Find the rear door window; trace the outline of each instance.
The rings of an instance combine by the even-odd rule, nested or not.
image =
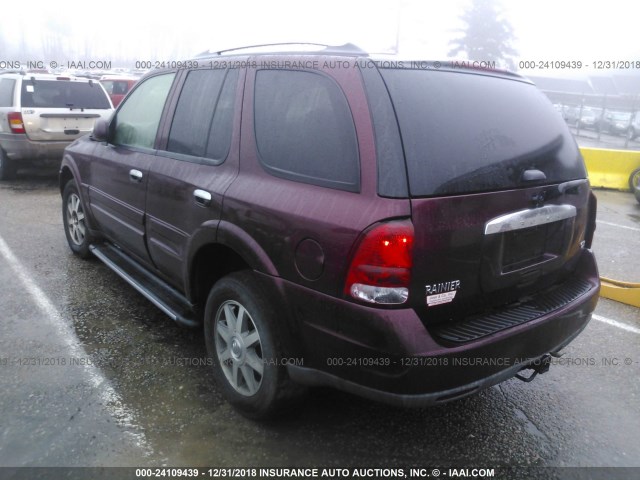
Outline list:
[[[98,82],[80,82],[65,80],[32,80],[25,78],[22,83],[21,102],[23,108],[52,108],[95,109],[111,109],[108,97]]]
[[[465,193],[511,189],[525,186],[521,177],[525,170],[536,169],[544,172],[548,184],[586,177],[586,172],[578,148],[564,121],[554,110],[551,104],[535,86],[526,82],[493,76],[458,72],[399,69],[380,69],[397,113],[407,164],[411,196],[453,195]]]
[[[273,175],[297,181],[351,191],[359,191],[359,159],[356,133],[351,112],[343,92],[333,80],[322,74],[304,71],[272,70],[259,70],[256,77],[254,105],[255,113],[255,133],[259,157],[265,169]]]
[[[196,157],[202,157],[220,162],[226,158],[230,145],[233,121],[233,111],[238,70],[222,70],[194,70],[189,73],[181,92],[172,123],[167,146],[168,151]]]

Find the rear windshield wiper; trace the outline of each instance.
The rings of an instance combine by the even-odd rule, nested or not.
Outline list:
[[[565,194],[578,194],[580,186],[587,184],[588,180],[586,179],[580,179],[564,182],[556,186],[545,189],[532,196],[532,200],[536,206],[542,206],[547,201],[558,197]]]
[[[579,180],[574,180],[561,183],[557,187],[560,196],[561,195],[566,193],[571,194],[577,194],[580,186],[587,183],[587,179],[577,179]]]

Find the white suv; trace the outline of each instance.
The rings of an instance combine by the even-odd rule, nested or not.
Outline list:
[[[97,118],[109,118],[113,110],[112,104],[106,92],[99,82],[83,78],[63,77],[53,75],[18,72],[0,74],[0,180],[7,180],[14,176],[19,166],[48,161],[60,162],[64,148],[77,138],[91,132]]]

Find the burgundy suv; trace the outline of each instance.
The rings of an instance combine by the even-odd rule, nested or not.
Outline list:
[[[181,325],[202,325],[217,379],[228,400],[246,415],[256,418],[275,414],[303,386],[329,385],[379,401],[408,406],[424,406],[461,398],[516,375],[527,380],[549,368],[549,359],[582,331],[596,305],[600,280],[590,247],[595,227],[595,197],[591,194],[583,161],[569,130],[548,100],[528,80],[511,73],[448,67],[444,64],[380,61],[349,49],[329,48],[312,53],[220,53],[202,56],[175,69],[152,72],[137,84],[109,121],[98,121],[92,135],[81,138],[66,149],[60,175],[65,233],[71,249],[82,257],[95,255]]]

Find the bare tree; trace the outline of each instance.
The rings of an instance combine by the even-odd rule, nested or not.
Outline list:
[[[46,21],[44,29],[42,33],[42,50],[45,61],[54,60],[64,58],[68,52],[65,51],[64,45],[68,27],[61,19],[57,19],[53,17],[49,17]]]

